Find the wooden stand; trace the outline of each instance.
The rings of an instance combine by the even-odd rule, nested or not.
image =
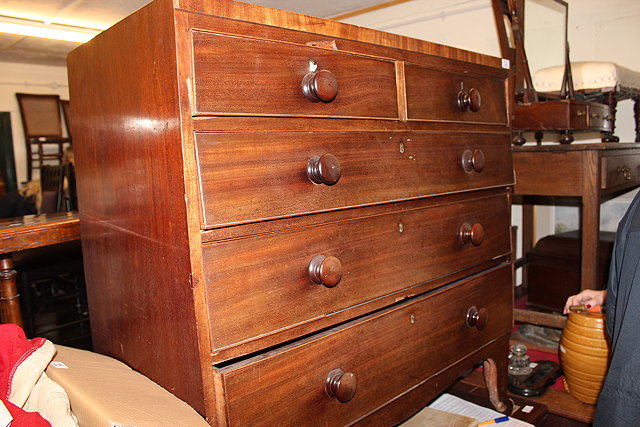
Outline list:
[[[533,248],[533,205],[540,204],[578,205],[581,209],[581,220],[580,224],[581,238],[580,289],[597,289],[597,273],[596,268],[599,251],[600,204],[604,201],[611,199],[640,186],[640,144],[630,143],[598,143],[592,144],[558,145],[513,147],[513,158],[516,177],[516,185],[514,189],[514,202],[523,204],[523,254],[527,254]],[[526,264],[523,273],[523,284],[527,283]],[[514,320],[524,320],[517,309]]]

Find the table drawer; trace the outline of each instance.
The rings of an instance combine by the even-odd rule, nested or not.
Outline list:
[[[363,304],[394,293],[396,299],[428,290],[428,286],[412,289],[417,285],[493,260],[509,253],[509,206],[505,194],[455,203],[444,204],[326,224],[322,225],[205,245],[202,251],[214,349],[220,349],[298,326],[346,309],[353,309],[353,316],[372,310]]]
[[[382,60],[338,51],[300,45],[230,36],[194,31],[193,38],[195,101],[194,115],[232,114],[255,115],[317,116],[391,118],[399,118],[395,66],[393,61]],[[307,96],[303,91],[303,78],[315,69],[305,80]]]
[[[345,425],[360,418],[427,380],[432,376],[486,344],[508,332],[512,324],[512,294],[511,269],[507,266],[491,273],[440,290],[423,298],[405,303],[307,339],[300,343],[222,368],[218,371],[227,397],[227,414],[230,425],[299,425],[309,423],[309,415],[314,413],[313,425]],[[325,390],[328,376],[337,370],[347,373],[339,386],[334,386],[332,391],[343,400],[349,398],[355,381],[355,395],[343,404],[335,397],[330,397]],[[481,312],[479,327],[467,325],[467,316],[474,306]],[[482,320],[489,320],[484,326]]]
[[[603,157],[603,167],[604,175],[602,181],[602,189],[611,189],[637,186],[640,182],[640,154],[634,155],[612,156],[607,156]]]
[[[449,121],[500,124],[507,124],[506,99],[506,84],[505,79],[464,73],[453,73],[427,68],[412,64],[405,64],[407,112],[408,120]]]
[[[513,184],[513,177],[509,135],[501,134],[371,133],[343,132],[273,132],[225,134],[207,133],[197,134],[196,139],[204,228],[209,228],[270,218],[276,218],[357,206],[418,198],[438,194],[509,185]],[[316,184],[318,177],[309,172],[309,164],[324,167],[329,179],[334,179],[336,168],[340,170],[339,179],[334,185]]]

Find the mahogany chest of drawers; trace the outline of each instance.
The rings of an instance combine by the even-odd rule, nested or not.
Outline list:
[[[303,425],[392,424],[407,419],[465,371],[485,359],[504,373],[512,315],[512,277],[510,227],[510,190],[513,180],[507,100],[507,71],[501,68],[499,59],[408,38],[286,12],[222,0],[156,0],[68,55],[82,237],[95,350],[119,358],[181,398],[217,425]],[[505,392],[505,374],[497,377],[497,393]]]

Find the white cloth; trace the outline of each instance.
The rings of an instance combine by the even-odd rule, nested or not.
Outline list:
[[[640,72],[633,71],[612,62],[572,62],[571,65],[572,76],[575,90],[619,89],[620,87],[631,88],[640,90]],[[557,92],[561,90],[562,81],[564,73],[564,65],[541,69],[533,75],[533,83],[536,90],[540,92]]]

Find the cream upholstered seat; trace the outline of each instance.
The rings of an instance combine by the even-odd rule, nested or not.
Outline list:
[[[572,62],[571,67],[574,89],[584,94],[587,100],[604,103],[610,106],[613,115],[609,118],[612,122],[612,132],[603,135],[603,141],[612,141],[618,139],[612,135],[615,123],[615,113],[617,102],[626,99],[633,99],[636,136],[635,141],[640,143],[640,72],[634,71],[611,62]],[[537,91],[554,93],[561,90],[564,72],[564,65],[541,69],[533,75],[534,86]]]

